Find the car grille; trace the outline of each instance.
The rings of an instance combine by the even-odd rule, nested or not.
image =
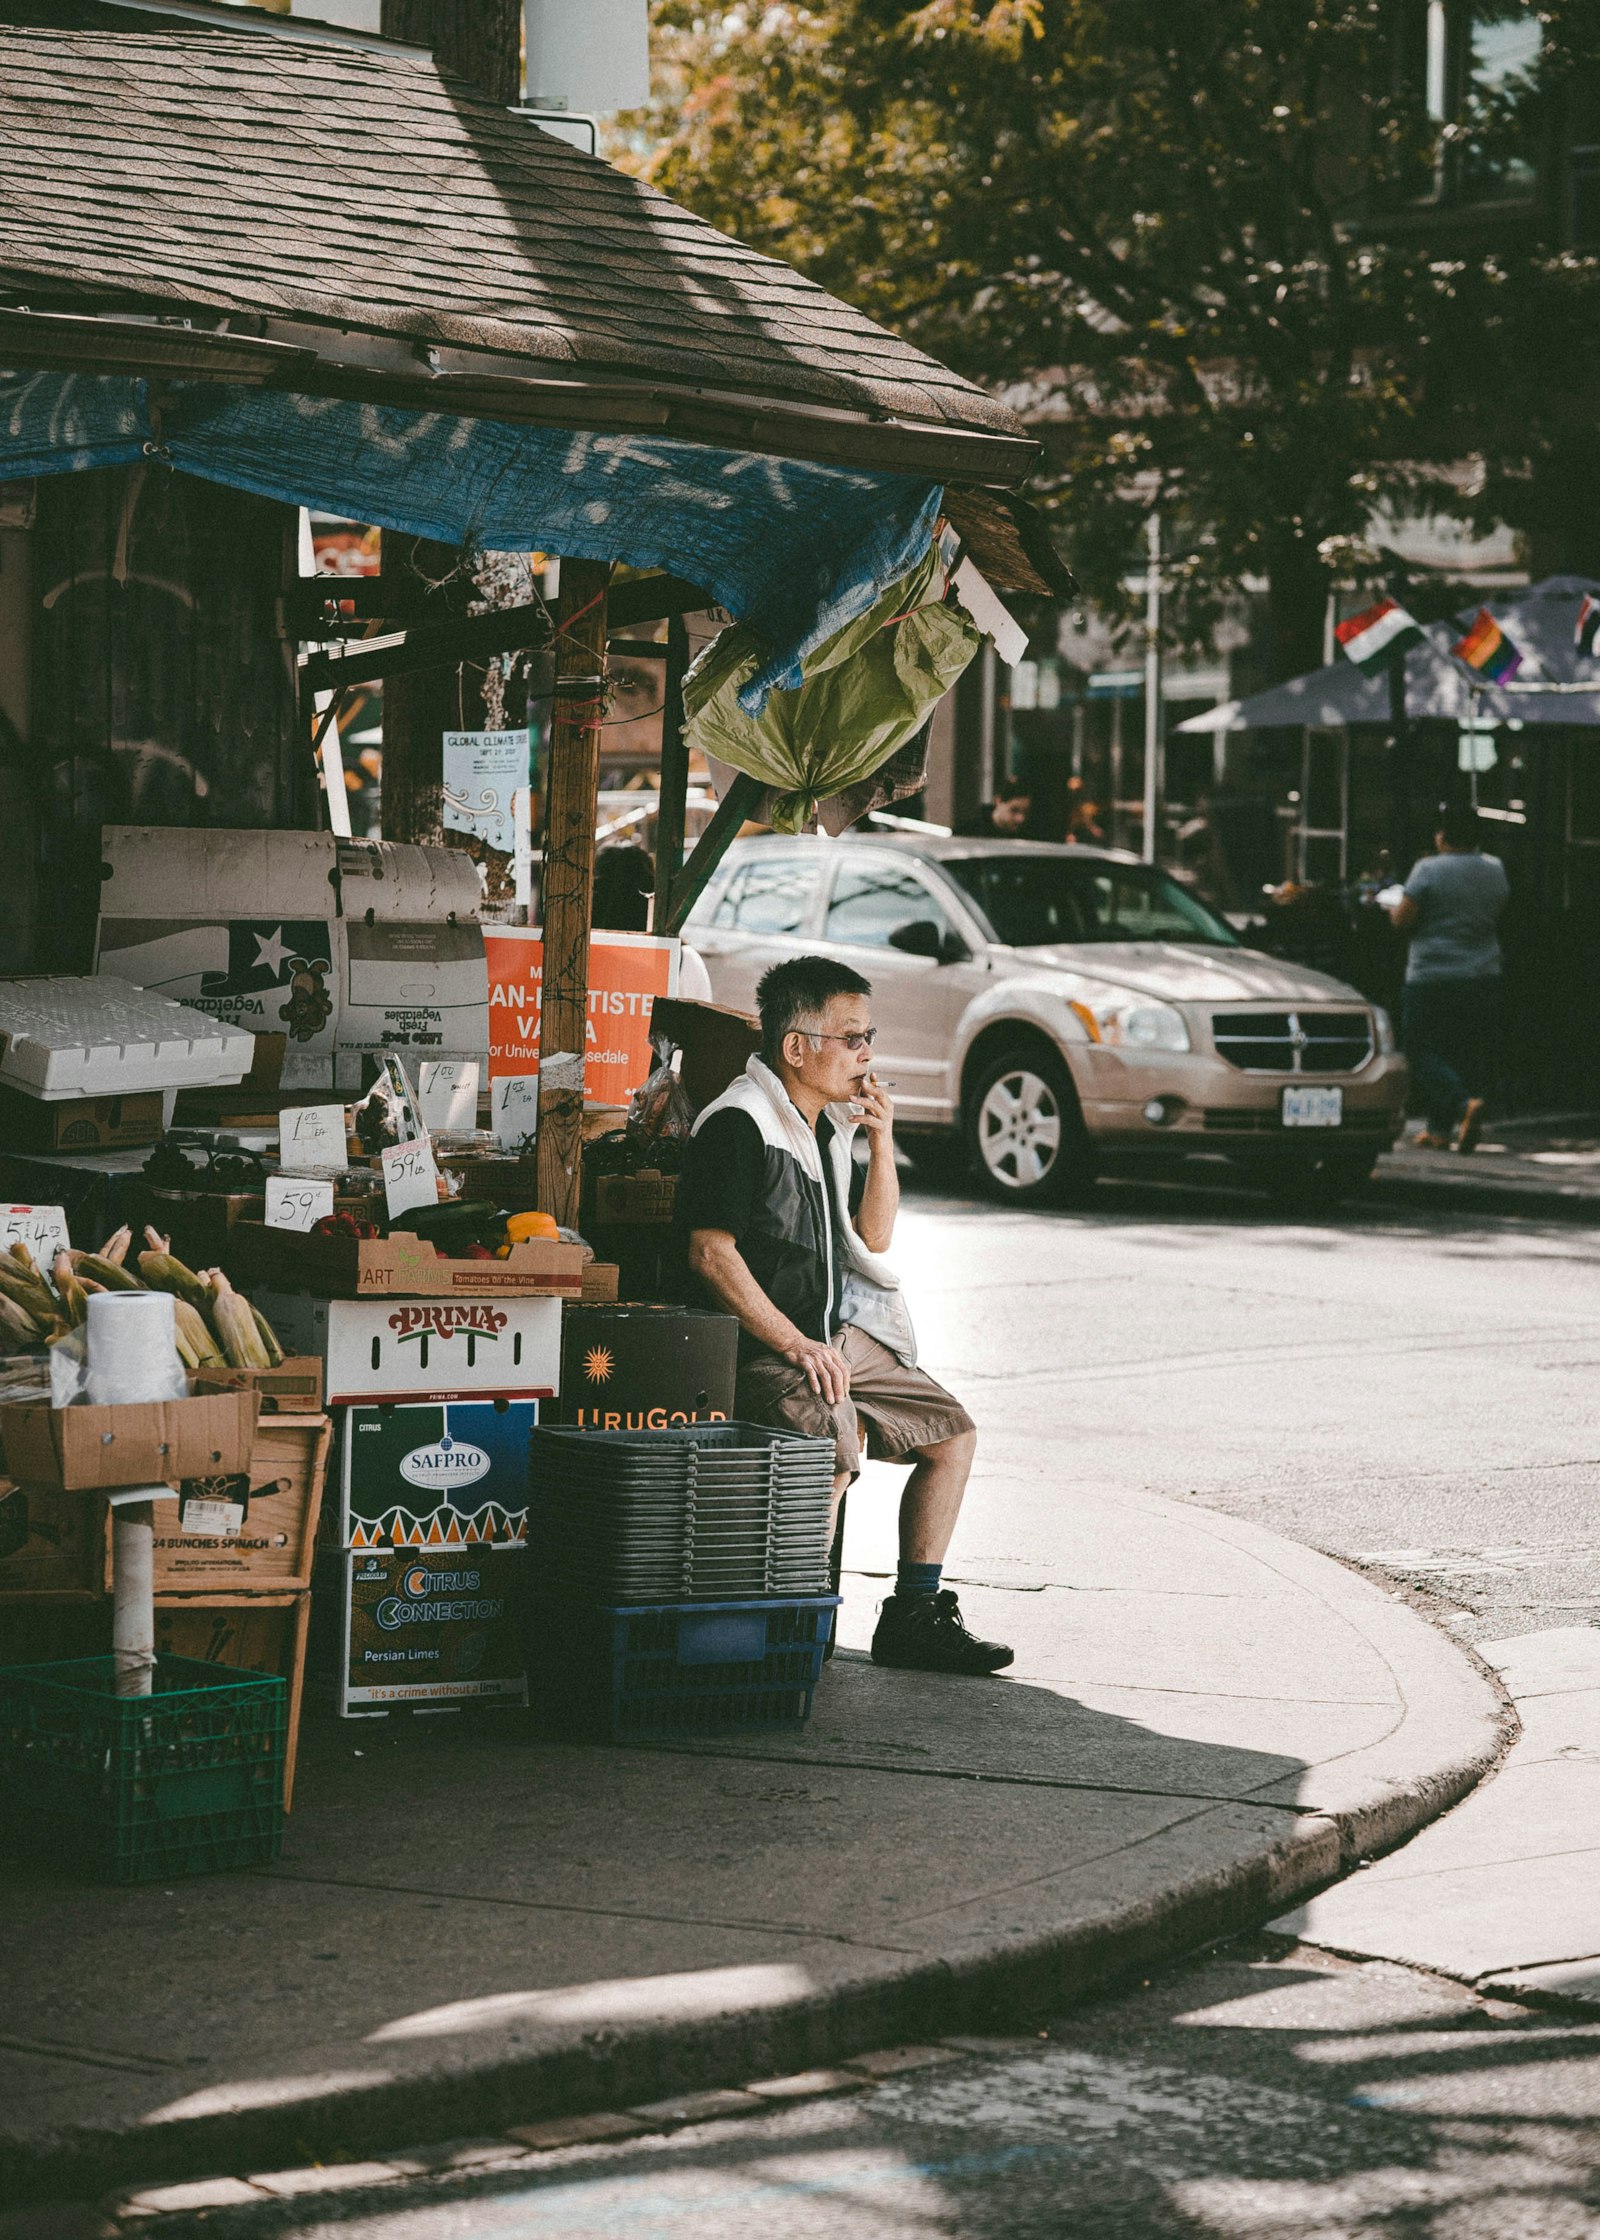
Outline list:
[[[1370,1015],[1363,1010],[1300,1012],[1288,1010],[1213,1015],[1213,1042],[1219,1057],[1240,1070],[1290,1074],[1325,1075],[1358,1071],[1374,1055]]]
[[[1261,1110],[1242,1108],[1206,1108],[1202,1114],[1205,1131],[1235,1134],[1285,1134],[1279,1110],[1274,1107]],[[1325,1133],[1394,1133],[1396,1124],[1386,1109],[1355,1111],[1346,1110],[1339,1130]],[[1306,1130],[1286,1132],[1311,1138],[1322,1131]]]

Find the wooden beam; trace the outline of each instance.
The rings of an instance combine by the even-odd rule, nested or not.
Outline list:
[[[742,825],[754,815],[767,789],[755,778],[741,772],[734,780],[675,883],[666,922],[656,929],[663,934],[678,934]]]
[[[686,626],[680,616],[669,621],[663,701],[662,732],[655,857],[655,923],[662,926],[669,915],[674,887],[681,873],[686,824],[686,801],[689,773],[689,749],[684,735],[683,678],[688,665],[688,642]]]
[[[375,639],[353,642],[346,651],[312,653],[300,666],[303,689],[321,691],[484,660],[498,653],[548,645],[552,622],[542,599],[529,603],[442,623],[428,623]]]
[[[708,609],[717,603],[705,589],[667,573],[627,579],[617,584],[610,593],[608,612],[610,629],[617,633],[648,622]]]
[[[562,560],[555,646],[556,686],[550,755],[542,899],[544,943],[540,1039],[540,1088],[537,1149],[538,1206],[565,1227],[578,1225],[589,963],[602,693],[560,695],[562,681],[603,673],[610,564],[566,558]]]

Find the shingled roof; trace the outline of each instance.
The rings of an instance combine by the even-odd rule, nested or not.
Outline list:
[[[336,42],[231,24],[75,0],[0,3],[0,305],[0,345],[9,361],[188,372],[213,363],[221,376],[287,382],[297,388],[591,427],[653,426],[674,434],[972,483],[1019,482],[1034,450],[1008,408],[785,265],[729,238],[632,176],[577,151],[440,70],[424,52],[386,41]]]

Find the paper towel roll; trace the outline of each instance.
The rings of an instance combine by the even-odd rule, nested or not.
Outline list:
[[[188,1383],[176,1347],[174,1303],[170,1295],[158,1292],[107,1292],[89,1295],[87,1314],[88,1367],[87,1398],[91,1404],[125,1404],[185,1397]]]

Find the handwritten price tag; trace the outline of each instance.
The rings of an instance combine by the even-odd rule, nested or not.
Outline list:
[[[491,1081],[492,1130],[502,1148],[515,1151],[520,1149],[535,1136],[537,1127],[539,1086],[539,1075],[505,1076]]]
[[[334,1188],[331,1181],[306,1179],[279,1174],[267,1177],[265,1184],[265,1220],[267,1226],[305,1233],[334,1210]]]
[[[285,1109],[280,1115],[280,1164],[286,1174],[303,1174],[324,1170],[341,1170],[347,1165],[347,1141],[344,1105],[330,1104]]]
[[[380,1155],[388,1212],[391,1218],[406,1211],[435,1204],[438,1200],[439,1175],[430,1140],[424,1138],[386,1148]]]
[[[57,1206],[0,1205],[0,1252],[8,1252],[12,1242],[20,1241],[26,1245],[42,1268],[49,1269],[57,1252],[69,1248],[70,1241],[63,1209]]]
[[[471,1131],[477,1124],[480,1065],[476,1060],[422,1062],[418,1070],[418,1106],[422,1125],[428,1130]]]

